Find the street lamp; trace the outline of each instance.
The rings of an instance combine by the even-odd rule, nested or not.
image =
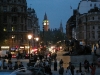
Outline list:
[[[13,42],[14,36],[12,36],[12,49],[13,47]]]
[[[30,58],[30,41],[32,37],[33,36],[29,34],[28,36],[29,42],[29,60]]]
[[[39,39],[37,36],[35,39],[37,43],[37,47],[38,47],[38,43]]]
[[[13,48],[13,44],[15,36],[13,34],[11,38],[12,38],[12,46],[11,50],[15,49]]]

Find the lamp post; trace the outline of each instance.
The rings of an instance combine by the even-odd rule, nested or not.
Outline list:
[[[12,49],[13,47],[13,42],[14,36],[12,36]]]
[[[29,42],[29,61],[30,59],[30,41],[32,37],[33,36],[29,34],[28,36]]]
[[[38,43],[39,39],[37,36],[35,39],[37,43],[37,47],[38,47]]]

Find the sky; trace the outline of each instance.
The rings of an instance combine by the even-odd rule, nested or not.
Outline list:
[[[73,14],[73,9],[77,9],[78,5],[78,3],[82,0],[26,0],[27,2],[27,6],[33,8],[35,10],[36,14],[39,19],[40,30],[41,29],[42,31],[42,23],[44,18],[45,12],[47,15],[47,17],[49,21],[49,28],[55,29],[53,28],[59,28],[60,26],[61,21],[62,23],[62,25],[65,33],[66,23],[68,20]],[[71,8],[72,6],[72,10]]]

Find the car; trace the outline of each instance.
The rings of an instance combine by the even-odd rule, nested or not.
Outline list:
[[[14,54],[12,54],[12,58],[16,58],[16,55]]]
[[[25,59],[28,59],[29,58],[29,54],[26,54],[25,57]]]

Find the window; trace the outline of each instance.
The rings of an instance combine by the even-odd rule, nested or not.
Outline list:
[[[100,20],[100,16],[98,16],[98,20]]]
[[[7,6],[4,6],[3,9],[4,12],[8,11],[7,10]]]
[[[100,32],[98,32],[98,38],[100,38]]]
[[[21,17],[21,23],[23,23],[23,17]]]
[[[96,39],[95,38],[95,33],[93,32],[92,34],[92,38]]]
[[[7,15],[4,15],[3,19],[3,23],[7,23]]]
[[[94,17],[92,17],[92,20],[94,20]]]
[[[94,7],[96,7],[96,4],[94,4]]]
[[[12,12],[17,12],[18,11],[16,7],[14,7],[13,9],[12,7]]]
[[[7,31],[7,29],[8,28],[4,27],[3,31]]]
[[[23,7],[21,7],[21,12],[23,12]]]
[[[21,2],[21,0],[18,0],[18,2]]]
[[[100,29],[100,26],[98,26],[98,29]]]
[[[12,32],[13,31],[16,29],[12,26],[11,30],[12,28]]]
[[[94,25],[92,28],[93,29],[95,29]]]
[[[90,4],[90,7],[92,7],[92,4]]]
[[[17,17],[13,16],[12,18],[12,22],[15,23],[17,23]]]
[[[16,3],[16,0],[14,0],[14,3]]]

